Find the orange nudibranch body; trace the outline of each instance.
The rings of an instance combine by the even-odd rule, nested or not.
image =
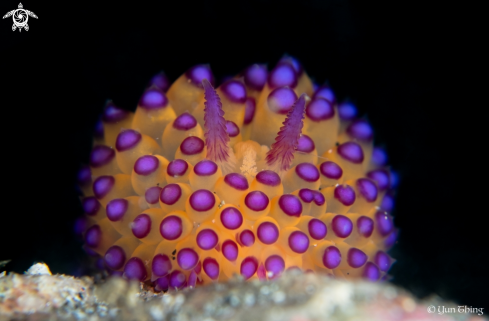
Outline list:
[[[80,170],[78,181],[84,196],[82,203],[89,226],[84,230],[85,247],[103,257],[109,273],[120,273],[126,278],[152,282],[159,290],[178,289],[225,281],[239,273],[247,279],[274,279],[286,270],[295,268],[344,278],[362,278],[377,282],[385,277],[394,260],[386,253],[396,242],[397,232],[392,219],[394,179],[386,161],[386,153],[373,145],[373,130],[367,121],[356,117],[356,108],[350,104],[337,104],[330,87],[321,86],[314,93],[312,82],[296,58],[284,57],[270,73],[264,65],[251,65],[241,74],[214,89],[214,77],[208,65],[198,65],[191,68],[170,86],[150,86],[143,94],[134,113],[124,111],[110,102],[106,106],[90,158],[90,166]]]

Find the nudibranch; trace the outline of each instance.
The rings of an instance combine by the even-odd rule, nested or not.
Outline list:
[[[84,195],[81,200],[88,224],[83,233],[86,251],[101,258],[110,273],[153,284],[157,290],[178,289],[227,280],[236,274],[248,279],[272,280],[286,270],[295,269],[349,279],[363,278],[373,281],[385,279],[393,260],[387,253],[396,241],[397,233],[391,214],[393,210],[395,178],[387,164],[385,149],[373,146],[373,130],[368,121],[358,116],[357,108],[350,102],[338,103],[330,86],[315,86],[296,58],[284,57],[270,72],[265,65],[254,64],[216,88],[213,74],[208,65],[195,65],[171,84],[163,73],[156,75],[142,95],[134,113],[121,109],[109,100],[96,130],[88,165],[79,170],[78,183]]]

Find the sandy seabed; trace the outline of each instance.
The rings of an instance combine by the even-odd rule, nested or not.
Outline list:
[[[43,264],[35,264],[25,274],[7,273],[0,273],[0,320],[139,320],[211,321],[224,320],[310,321],[321,320],[343,321],[422,320],[465,320],[472,321],[489,319],[475,314],[459,312],[456,304],[442,301],[434,296],[421,302],[404,290],[389,283],[351,282],[299,271],[290,271],[273,281],[244,281],[242,277],[237,277],[226,283],[217,283],[192,289],[155,293],[152,288],[144,284],[113,277],[95,282],[91,277],[76,278],[68,275],[52,275],[47,266]],[[428,313],[430,307],[435,309],[434,313]]]

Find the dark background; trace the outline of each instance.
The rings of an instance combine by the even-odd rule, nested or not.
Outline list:
[[[285,52],[300,59],[311,77],[320,83],[328,80],[340,100],[350,97],[374,125],[377,143],[387,148],[392,166],[401,176],[394,221],[401,231],[399,242],[391,253],[398,260],[391,270],[393,281],[421,297],[435,293],[446,299],[478,308],[489,308],[486,291],[489,285],[488,270],[485,193],[485,144],[477,142],[486,129],[476,121],[483,118],[483,103],[468,100],[482,91],[485,85],[475,86],[476,77],[462,72],[469,70],[479,73],[469,38],[477,28],[469,24],[478,20],[471,15],[478,9],[424,1],[334,1],[304,0],[295,2],[269,0],[265,1],[215,2],[160,1],[156,4],[137,0],[129,5],[80,2],[51,3],[25,0],[23,6],[38,15],[39,19],[29,18],[30,31],[11,32],[12,18],[0,21],[0,46],[2,182],[3,187],[0,217],[0,260],[11,259],[6,270],[23,272],[35,261],[45,261],[55,273],[80,274],[87,258],[73,232],[73,220],[82,213],[75,189],[75,175],[79,165],[88,161],[92,131],[107,98],[126,109],[134,110],[140,95],[151,76],[163,69],[172,81],[195,63],[209,63],[218,79],[235,74],[248,65],[257,62],[274,65]],[[19,1],[5,0],[0,3],[0,15],[17,8]]]

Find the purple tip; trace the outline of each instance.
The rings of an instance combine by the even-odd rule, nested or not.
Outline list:
[[[377,166],[382,167],[387,165],[388,158],[387,153],[383,148],[379,147],[374,147],[373,149],[372,156],[371,161],[372,159],[373,164]]]
[[[313,89],[314,94],[319,88],[319,85],[315,82],[313,81],[312,85]]]
[[[291,250],[296,253],[302,254],[306,252],[309,247],[309,239],[306,234],[301,231],[295,231],[290,234],[290,235],[288,239],[288,244]]]
[[[393,188],[397,188],[400,181],[400,174],[395,171],[391,170],[390,173],[390,177],[391,187]]]
[[[168,275],[169,273],[172,269],[172,264],[170,258],[166,255],[160,254],[158,254],[154,256],[152,263],[152,271],[155,276],[162,277]]]
[[[358,110],[353,104],[346,102],[339,104],[338,109],[339,116],[341,120],[345,121],[349,121],[354,119],[356,118],[358,114]]]
[[[260,191],[252,191],[247,194],[244,201],[246,206],[250,209],[254,211],[260,211],[265,210],[269,203],[269,197],[268,199],[267,195]]]
[[[90,154],[89,162],[90,166],[95,168],[103,166],[107,164],[113,160],[115,156],[115,151],[111,148],[107,146],[103,145],[98,145],[93,148],[91,153]]]
[[[184,112],[174,120],[173,125],[172,123],[173,128],[178,129],[176,130],[186,131],[193,128],[197,126],[197,121],[194,116],[193,116],[187,112]]]
[[[347,133],[352,137],[357,139],[361,141],[370,142],[373,138],[373,129],[371,125],[365,120],[360,119],[352,122],[347,128]]]
[[[79,170],[77,174],[77,181],[80,186],[86,186],[91,183],[91,171],[89,166],[83,165]]]
[[[164,72],[163,71],[153,76],[148,85],[148,87],[155,86],[164,92],[166,92],[169,88],[171,84],[168,78]]]
[[[322,175],[323,175],[330,179],[338,179],[342,177],[343,171],[340,166],[333,162],[329,161],[326,161],[321,164],[319,169]]]
[[[217,261],[213,258],[207,257],[209,258],[204,259],[202,266],[204,271],[212,280],[216,280],[219,277],[220,267]]]
[[[87,215],[92,216],[96,214],[100,208],[101,205],[100,204],[96,198],[92,196],[88,197],[86,197],[82,199],[82,206],[84,211]]]
[[[190,136],[183,140],[183,141],[180,146],[180,149],[183,154],[188,155],[193,155],[201,153],[203,150],[205,145],[203,140],[198,137],[194,136]]]
[[[383,210],[387,212],[391,212],[393,210],[394,206],[394,196],[392,192],[393,191],[390,191],[386,193],[383,198],[380,206]]]
[[[239,127],[233,122],[231,121],[226,121],[226,131],[230,138],[231,137],[235,137],[239,135],[240,131]]]
[[[125,214],[128,208],[128,201],[124,199],[113,199],[107,204],[106,209],[106,213],[109,220],[114,222],[117,221],[121,220]]]
[[[326,248],[324,252],[322,261],[324,266],[329,269],[333,269],[337,267],[341,262],[341,254],[338,248],[334,246],[330,246]]]
[[[380,191],[383,191],[390,187],[390,176],[388,171],[384,169],[376,169],[378,170],[373,170],[368,173],[367,172],[367,177],[375,181]]]
[[[223,83],[220,87],[220,89],[223,93],[226,98],[235,103],[239,103],[241,104],[245,103],[247,95],[246,90],[246,89],[243,83],[237,80],[233,79],[232,79]]]
[[[133,257],[129,259],[124,267],[124,274],[126,278],[131,279],[135,279],[141,281],[141,282],[145,280],[147,276],[147,272],[145,266],[143,262],[140,258],[136,257]]]
[[[171,177],[183,176],[186,172],[188,168],[188,163],[184,160],[180,159],[176,159],[172,161],[168,164],[167,170],[167,174]]]
[[[163,108],[167,106],[169,102],[165,94],[160,88],[153,87],[146,90],[141,97],[139,101],[138,106],[149,110],[159,109]]]
[[[239,253],[238,246],[234,241],[230,240],[227,240],[223,242],[222,247],[222,252],[224,257],[228,260],[232,262],[236,260],[238,256]]]
[[[99,139],[103,139],[104,137],[104,132],[103,123],[100,119],[96,124],[95,126],[94,133],[94,137]]]
[[[398,232],[397,230],[393,230],[386,238],[384,241],[384,243],[385,247],[389,249],[390,248],[395,244],[397,240],[397,236]]]
[[[316,90],[313,96],[313,99],[321,98],[325,99],[330,102],[334,105],[336,104],[336,100],[335,95],[332,89],[327,85],[323,85],[316,89]]]
[[[129,114],[128,112],[116,106],[110,101],[106,104],[102,114],[102,118],[103,122],[110,123],[116,123],[121,120],[125,119]]]
[[[366,254],[362,251],[356,248],[350,248],[347,255],[347,261],[350,266],[354,268],[358,268],[364,265],[366,262],[368,258]]]
[[[173,184],[169,184],[162,188],[160,195],[160,198],[161,202],[167,205],[172,205],[176,203],[180,198],[182,196],[182,192],[181,188],[178,184],[172,183]]]
[[[90,224],[90,222],[87,217],[83,217],[83,216],[75,219],[74,226],[73,225],[74,233],[79,236],[83,234],[87,229]]]
[[[183,226],[181,218],[177,216],[171,215],[166,217],[162,220],[162,221],[160,225],[160,233],[164,239],[171,241],[174,240],[178,239],[181,235],[183,230]]]
[[[145,199],[147,203],[152,204],[157,204],[159,200],[160,195],[162,188],[158,186],[154,186],[149,188],[148,188],[145,193]]]
[[[195,211],[199,211],[202,212],[207,211],[214,207],[216,201],[214,196],[213,193],[208,190],[202,189],[195,191],[190,197],[189,202],[191,206]]]
[[[197,65],[192,67],[185,73],[185,74],[187,78],[191,80],[192,83],[196,86],[203,89],[202,82],[205,78],[206,79],[214,86],[215,80],[209,65]]]
[[[299,191],[298,195],[301,200],[306,203],[310,203],[313,201],[314,197],[314,193],[312,190],[305,188],[304,188],[300,190]]]
[[[378,192],[376,184],[371,180],[366,178],[361,178],[356,181],[356,186],[361,196],[368,202],[373,202],[377,200]]]
[[[278,204],[280,208],[285,214],[289,216],[300,217],[303,209],[299,198],[296,196],[292,194],[282,194],[278,200]]]
[[[298,79],[296,72],[291,64],[282,62],[279,62],[276,66],[270,73],[268,77],[268,84],[271,89],[284,86],[288,86],[294,89],[297,85]]]
[[[273,187],[281,184],[281,180],[279,175],[275,172],[270,170],[264,170],[259,172],[256,176],[256,180],[262,184]]]
[[[210,160],[204,159],[196,164],[193,170],[198,176],[208,176],[212,175],[216,173],[218,169],[218,167],[216,163]]]
[[[311,163],[301,163],[296,166],[295,171],[298,176],[302,179],[308,182],[315,182],[320,179],[320,175],[318,169]]]
[[[85,243],[86,243],[88,247],[95,248],[99,245],[102,237],[102,232],[99,225],[93,225],[86,231],[85,236]]]
[[[379,269],[375,264],[371,262],[367,262],[364,269],[362,276],[367,279],[371,281],[377,281],[380,277],[380,273]]]
[[[257,231],[257,236],[259,240],[263,243],[268,245],[272,244],[276,242],[279,236],[279,230],[278,228],[274,223],[270,222],[263,222],[258,226]]]
[[[123,249],[119,246],[114,246],[110,247],[105,254],[104,259],[106,265],[110,268],[114,270],[118,270],[122,268],[124,264],[126,259],[126,255]]]
[[[151,219],[148,215],[143,213],[143,214],[138,215],[133,221],[131,225],[132,232],[135,237],[139,239],[146,237],[150,232],[152,223]]]
[[[166,276],[158,278],[155,282],[155,290],[156,292],[163,291],[165,292],[169,290],[169,277],[167,274]]]
[[[313,121],[318,122],[330,119],[335,116],[335,111],[333,105],[333,103],[323,98],[315,98],[310,102],[306,108],[306,113],[307,117]]]
[[[107,195],[111,190],[114,184],[115,184],[115,180],[113,176],[100,176],[94,181],[93,186],[93,190],[94,194],[97,199],[101,199]]]
[[[258,266],[258,261],[255,257],[251,256],[247,257],[242,261],[240,269],[240,274],[244,276],[245,280],[249,279],[250,278],[256,273]]]
[[[185,286],[186,282],[186,278],[185,274],[178,270],[174,270],[169,276],[169,288],[174,289],[179,289]]]
[[[351,162],[355,164],[360,164],[363,162],[364,158],[364,154],[362,149],[360,145],[354,142],[350,141],[348,141],[338,146],[337,150],[339,155],[344,159]]]
[[[255,236],[253,232],[251,230],[245,229],[239,235],[239,241],[243,246],[250,247],[255,243]]]
[[[201,272],[202,267],[201,264],[202,266],[200,259],[199,262],[198,261],[196,268],[195,266],[194,271],[198,274],[202,273]]]
[[[152,155],[144,155],[137,159],[134,166],[134,171],[139,175],[146,176],[151,174],[154,173],[157,169],[159,165],[159,159]]]
[[[285,268],[285,262],[283,258],[281,256],[277,255],[271,255],[265,260],[265,264],[264,265],[267,272],[272,273],[271,279],[275,278],[283,272]]]
[[[292,108],[294,104],[298,99],[296,94],[291,88],[287,87],[279,87],[272,91],[267,98],[268,106],[270,110],[278,114],[287,114]]]
[[[351,186],[347,185],[337,185],[334,191],[334,197],[345,206],[351,206],[355,202],[355,198],[356,198],[354,189]]]
[[[262,281],[267,280],[266,274],[266,270],[265,267],[263,263],[261,263],[258,268],[256,274],[257,272],[257,276],[261,282]]]
[[[268,71],[266,65],[253,64],[247,68],[244,72],[244,81],[247,86],[255,90],[260,91],[262,90],[266,82],[268,75]]]
[[[243,191],[248,189],[249,187],[248,182],[245,176],[242,175],[237,173],[230,173],[225,176],[224,181],[226,184],[235,189]]]
[[[382,251],[378,251],[375,256],[374,260],[375,264],[379,267],[381,271],[386,272],[389,270],[390,266],[390,258],[386,253]]]
[[[369,238],[373,232],[374,226],[374,221],[370,218],[365,216],[361,216],[357,221],[357,226],[359,234],[366,238]]]
[[[199,247],[204,250],[209,250],[215,248],[218,243],[219,238],[215,231],[211,229],[203,229],[197,234],[196,238],[196,242]]]
[[[318,206],[322,206],[326,201],[324,195],[318,191],[314,190],[313,189],[314,199],[314,203]]]
[[[128,129],[123,131],[117,136],[116,143],[116,149],[118,152],[122,152],[133,148],[139,143],[142,138],[142,135],[138,132],[132,129]]]
[[[394,228],[394,223],[393,225],[392,217],[386,213],[382,211],[377,211],[375,215],[375,219],[377,230],[379,231],[380,235],[384,237],[391,233]]]
[[[298,76],[302,75],[303,71],[303,68],[300,62],[295,58],[291,56],[286,55],[279,61],[282,63],[287,63],[291,65]]]
[[[243,221],[243,217],[241,213],[237,208],[233,207],[228,207],[223,210],[220,215],[220,219],[222,223],[225,228],[230,230],[234,230],[238,228],[242,225]]]
[[[327,227],[321,220],[314,218],[309,221],[308,226],[308,230],[309,234],[313,239],[318,240],[324,239],[327,233]]]
[[[315,146],[314,141],[308,136],[306,135],[301,135],[298,141],[297,151],[307,153],[311,153],[313,150],[314,152]]]
[[[349,236],[352,232],[353,228],[353,224],[351,220],[347,217],[343,215],[337,215],[333,218],[332,223],[332,227],[333,231],[338,237],[345,238]]]
[[[253,97],[249,97],[246,99],[245,106],[245,111],[244,124],[246,125],[252,122],[253,119],[255,114],[256,106],[256,102],[254,98]]]
[[[199,256],[197,252],[190,248],[183,248],[178,252],[177,257],[177,262],[181,269],[186,270],[190,270],[194,268],[197,264],[199,260]]]

